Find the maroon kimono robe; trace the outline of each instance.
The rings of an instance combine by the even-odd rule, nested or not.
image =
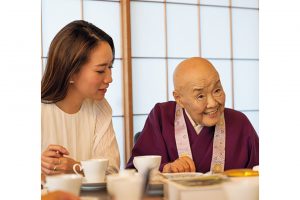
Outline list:
[[[132,154],[127,164],[127,168],[134,168],[133,161],[133,157],[141,155],[161,155],[162,157],[160,168],[161,172],[165,164],[172,162],[178,158],[178,154],[176,145],[174,129],[174,123],[176,102],[170,101],[171,102],[157,103],[150,113],[146,121],[143,129],[137,142],[132,150]],[[254,166],[259,164],[259,139],[257,134],[247,117],[242,113],[231,109],[225,108],[224,112],[226,132],[225,157],[225,161],[224,170],[240,168],[251,168]],[[215,126],[211,127],[203,127],[199,135],[197,135],[193,126],[184,111],[184,116],[187,128],[194,164],[195,162],[196,171],[204,173],[210,171],[210,167],[212,158],[213,142]]]

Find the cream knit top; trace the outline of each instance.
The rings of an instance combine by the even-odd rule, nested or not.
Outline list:
[[[109,165],[107,173],[114,173],[118,171],[120,166],[120,160],[119,151],[112,123],[112,110],[106,99],[99,101],[101,102],[87,99],[83,103],[79,111],[74,114],[68,114],[61,110],[55,103],[47,104],[42,103],[41,110],[42,151],[42,152],[47,148],[49,144],[55,144],[63,146],[68,150],[70,154],[69,156],[77,161],[86,160],[96,158],[109,158]]]

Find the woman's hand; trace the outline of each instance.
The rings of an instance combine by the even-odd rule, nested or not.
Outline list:
[[[74,160],[71,158],[63,156],[65,155],[69,155],[69,152],[63,147],[59,145],[49,145],[47,149],[43,152],[41,157],[42,171],[45,175],[51,175],[65,173],[72,173],[73,169],[72,168],[75,163],[79,163]]]
[[[170,173],[187,172],[195,172],[195,165],[193,161],[190,157],[186,156],[182,156],[184,157],[180,157],[173,162],[171,163],[166,164],[163,169],[163,173]]]
[[[73,169],[73,165],[76,164],[80,164],[80,163],[69,157],[63,157],[61,158],[60,159],[60,164],[58,165],[56,170],[61,173],[74,173]]]

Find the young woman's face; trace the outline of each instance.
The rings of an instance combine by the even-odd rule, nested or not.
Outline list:
[[[109,85],[112,81],[112,72],[111,72],[113,61],[113,56],[111,48],[107,42],[102,41],[91,53],[88,62],[84,65],[82,67],[78,73],[74,74],[72,78],[71,78],[74,82],[71,86],[74,92],[76,92],[78,96],[84,99],[88,98],[96,100],[102,100],[104,97],[106,92]]]

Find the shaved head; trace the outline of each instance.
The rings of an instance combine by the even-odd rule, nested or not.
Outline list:
[[[203,58],[197,57],[193,57],[185,60],[180,63],[176,68],[173,75],[173,79],[174,89],[179,92],[183,90],[185,88],[186,84],[194,80],[195,79],[204,79],[210,74],[217,74],[218,76],[218,73],[212,64],[207,60]]]

